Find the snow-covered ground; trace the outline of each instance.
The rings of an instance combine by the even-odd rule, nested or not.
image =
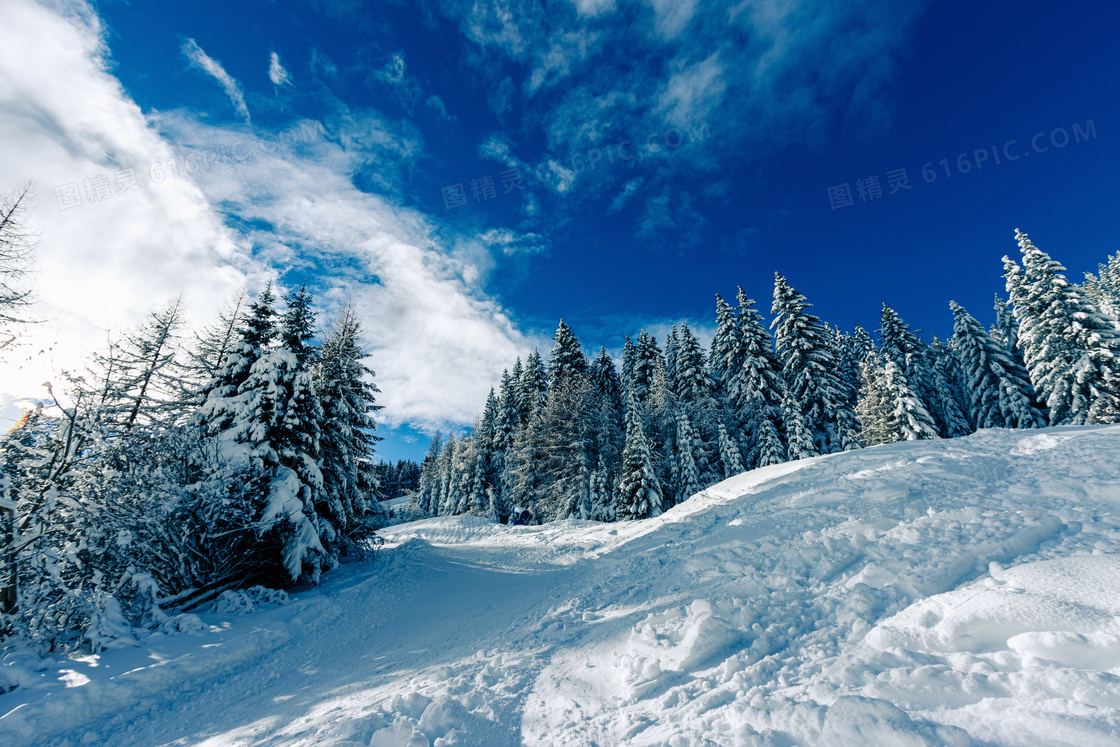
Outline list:
[[[1120,426],[983,432],[961,440],[899,444],[772,467],[738,476],[700,494],[655,520],[614,524],[567,521],[541,527],[498,526],[469,517],[432,519],[386,529],[386,549],[375,563],[347,565],[287,600],[226,598],[225,611],[177,617],[172,631],[96,656],[38,664],[10,655],[8,672],[23,685],[0,698],[0,743],[208,744],[513,745],[789,745],[1103,745],[1120,743]]]

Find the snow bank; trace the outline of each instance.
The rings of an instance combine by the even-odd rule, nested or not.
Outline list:
[[[492,745],[718,745],[777,744],[960,745],[1116,744],[1120,733],[1120,426],[981,432],[965,439],[898,444],[780,465],[737,476],[648,521],[614,524],[568,521],[538,527],[502,526],[473,517],[430,519],[383,529],[386,549],[374,564],[348,564],[288,601],[232,596],[218,610],[169,619],[163,634],[96,657],[39,664],[12,653],[0,681],[17,685],[0,699],[0,741],[229,744]]]

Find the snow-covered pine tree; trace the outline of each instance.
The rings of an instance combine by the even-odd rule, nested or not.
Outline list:
[[[770,325],[775,333],[775,342],[789,396],[799,406],[805,425],[819,453],[834,453],[858,446],[857,432],[858,421],[844,397],[843,387],[837,376],[837,361],[826,330],[820,319],[805,310],[811,306],[805,297],[791,287],[783,276],[776,272],[772,312],[776,316]],[[790,447],[790,458],[799,451]],[[787,438],[791,427],[786,424]]]
[[[865,354],[860,343],[851,335],[838,330],[829,328],[832,344],[836,355],[838,376],[842,385],[846,402],[853,408],[858,398],[859,382],[859,365]]]
[[[1076,287],[1070,284],[1063,274],[1065,268],[1036,247],[1023,232],[1016,231],[1024,263],[1022,268],[1009,258],[1004,258],[1007,288],[1019,322],[1019,344],[1033,384],[1048,408],[1051,425],[1111,423],[1120,420],[1120,330]]]
[[[774,352],[773,342],[763,324],[762,316],[754,307],[754,301],[748,298],[740,287],[737,293],[739,307],[736,328],[737,352],[731,364],[738,367],[727,376],[727,390],[730,401],[744,427],[750,443],[747,466],[752,468],[785,461],[785,447],[780,435],[781,412],[786,394],[786,384],[781,374],[781,366]]]
[[[944,427],[943,437],[952,438],[968,435],[974,431],[970,414],[969,398],[957,355],[949,345],[934,336],[931,343],[925,350],[931,378],[932,391],[937,400],[936,405]]]
[[[713,377],[730,399],[735,399],[730,390],[732,377],[740,370],[740,346],[738,325],[736,317],[730,306],[720,295],[716,293],[716,331],[713,337],[708,358],[709,369]]]
[[[349,301],[343,305],[325,337],[315,370],[315,386],[322,409],[322,422],[320,440],[320,458],[323,476],[323,490],[315,511],[333,527],[339,542],[327,544],[332,553],[354,549],[361,551],[380,522],[380,512],[376,510],[379,493],[373,460],[375,445],[379,438],[374,433],[377,427],[372,415],[381,407],[375,402],[379,390],[373,382],[374,372],[362,363],[366,357],[361,340],[361,326],[355,305]]]
[[[613,497],[609,488],[608,475],[608,470],[603,457],[599,458],[597,468],[590,473],[589,480],[588,500],[590,507],[590,519],[597,521],[613,521],[615,517]]]
[[[418,509],[428,514],[435,515],[438,511],[441,484],[439,466],[440,457],[443,447],[441,434],[437,432],[432,437],[427,454],[422,462],[421,469],[420,486],[417,498]]]
[[[678,480],[675,500],[679,502],[687,499],[701,490],[701,479],[694,452],[697,439],[694,436],[691,424],[686,413],[682,412],[678,415],[677,423],[676,444],[676,461],[678,468]]]
[[[595,426],[597,411],[595,394],[586,376],[577,371],[554,380],[539,419],[539,455],[532,464],[539,489],[532,508],[538,518],[548,521],[572,515],[586,495],[589,466],[594,458]]]
[[[863,326],[857,323],[851,335],[851,345],[858,355],[858,363],[865,361],[868,357],[873,356],[877,353],[877,348],[871,336]]]
[[[882,307],[880,334],[880,345],[883,356],[888,360],[894,361],[897,367],[905,373],[907,357],[912,357],[921,348],[922,344],[919,338],[891,307],[884,303]]]
[[[528,408],[530,401],[523,395],[522,384],[522,379],[524,375],[524,370],[520,356],[518,356],[510,373],[510,387],[507,393],[503,386],[503,397],[506,397],[516,415],[516,426],[520,426],[527,420],[529,412]]]
[[[921,400],[909,385],[901,368],[891,358],[886,358],[883,374],[882,385],[890,412],[888,423],[894,441],[938,439],[939,437],[932,418]]]
[[[927,346],[911,329],[891,307],[883,303],[880,332],[882,353],[886,359],[894,361],[907,380],[909,388],[918,396],[928,414],[933,418],[934,426],[939,434],[947,433],[945,419],[938,406],[940,402],[933,386],[932,362],[927,355]]]
[[[688,406],[706,407],[713,394],[713,385],[705,364],[704,352],[698,340],[692,333],[687,324],[682,322],[675,358],[675,375],[676,385],[671,387],[678,395],[682,403]]]
[[[1107,263],[1098,264],[1098,274],[1085,273],[1084,291],[1090,300],[1094,303],[1109,317],[1114,320],[1120,319],[1120,251],[1108,258]]]
[[[651,457],[649,444],[646,439],[638,404],[633,392],[626,391],[626,445],[623,451],[615,498],[616,515],[619,520],[640,519],[658,515],[662,512],[663,490],[654,470]]]
[[[634,379],[637,359],[637,349],[629,335],[625,336],[621,364],[621,381],[625,400],[625,390],[629,387]]]
[[[1018,322],[1015,318],[1014,307],[1009,300],[1005,300],[997,293],[994,297],[994,309],[996,313],[996,321],[990,332],[990,336],[998,343],[1022,365],[1022,357],[1018,349]]]
[[[512,444],[519,420],[517,382],[507,370],[503,370],[500,384],[493,440],[493,457],[494,485],[500,496],[502,476],[505,470],[507,456]]]
[[[268,287],[255,302],[239,345],[228,356],[199,413],[207,431],[223,444],[227,458],[247,464],[254,471],[253,486],[259,502],[252,517],[258,529],[262,573],[269,574],[284,569],[292,582],[307,574],[313,580],[333,561],[322,540],[334,541],[333,526],[327,523],[323,537],[316,508],[324,485],[319,462],[320,428],[324,418],[312,375],[318,352],[311,345],[314,321],[310,294],[303,288],[285,297],[288,306],[278,330],[274,327]],[[258,355],[233,393],[230,389],[254,355]],[[273,337],[279,338],[277,347],[267,347]],[[268,579],[273,583],[283,583],[279,577]]]
[[[478,475],[481,485],[483,504],[483,514],[490,515],[492,505],[497,512],[498,520],[504,515],[508,515],[508,511],[504,510],[500,494],[500,477],[503,465],[503,454],[501,450],[502,439],[500,431],[502,427],[502,405],[492,387],[487,398],[480,426],[479,443]]]
[[[732,477],[745,471],[739,449],[728,433],[723,423],[721,421],[718,425],[718,441],[722,468],[724,478]]]
[[[1026,372],[1001,344],[992,338],[966,310],[954,301],[950,301],[950,307],[954,315],[954,332],[952,343],[962,367],[969,396],[971,418],[978,428],[1008,427],[1017,428],[1045,427],[1046,423],[1045,413],[1037,403],[1037,396]]]
[[[587,373],[587,361],[582,352],[580,344],[568,325],[561,319],[554,335],[554,347],[550,354],[548,366],[548,379],[553,387],[563,379],[577,375],[584,377]]]
[[[676,394],[680,394],[678,378],[678,357],[680,349],[680,340],[675,323],[671,328],[666,338],[665,349],[665,371],[666,381],[671,390]]]
[[[527,423],[518,429],[506,458],[506,467],[502,476],[502,496],[505,503],[511,510],[516,507],[532,508],[541,497],[542,473],[539,466],[544,456],[543,417],[542,408],[538,408],[531,414]]]
[[[625,388],[633,393],[638,404],[644,404],[648,398],[656,376],[664,372],[664,363],[661,352],[654,337],[642,330],[639,335],[637,342],[633,344],[633,361],[630,381],[624,380]]]
[[[868,447],[892,442],[896,440],[892,431],[890,418],[893,408],[884,385],[883,358],[879,355],[867,357],[861,364],[861,386],[856,411],[861,423],[860,439]]]
[[[622,384],[615,366],[614,362],[607,353],[604,347],[601,347],[598,355],[590,368],[590,380],[601,404],[605,404],[612,412],[616,413],[620,423],[624,409],[623,404]]]
[[[444,486],[441,497],[438,515],[445,516],[455,515],[462,497],[462,484],[461,453],[463,445],[463,439],[452,435],[448,439],[444,449],[444,454],[442,468],[442,477]]]
[[[783,399],[782,408],[782,417],[785,428],[786,452],[789,462],[819,455],[811,433],[806,425],[800,408],[791,395],[787,393]]]
[[[543,406],[549,387],[548,375],[541,357],[536,349],[526,359],[525,368],[520,380],[520,395],[522,399],[521,408],[526,417]]]
[[[452,511],[453,515],[460,515],[470,513],[473,503],[476,499],[482,501],[481,489],[478,496],[473,495],[474,481],[476,474],[478,455],[478,441],[479,423],[476,419],[469,435],[461,439],[459,451],[457,455],[457,471],[459,486],[457,494],[459,498]]]

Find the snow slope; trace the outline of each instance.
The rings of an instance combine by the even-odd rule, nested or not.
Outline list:
[[[4,669],[24,686],[0,697],[0,743],[218,744],[503,745],[843,745],[1100,745],[1120,743],[1120,426],[981,432],[965,439],[898,444],[776,466],[741,475],[705,491],[654,520],[613,524],[567,521],[541,527],[498,526],[470,517],[431,519],[386,529],[387,549],[374,564],[349,564],[289,599],[226,598],[222,611],[177,618],[173,630],[95,657],[40,664],[9,654]]]

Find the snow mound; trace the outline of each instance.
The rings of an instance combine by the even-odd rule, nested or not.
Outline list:
[[[243,744],[456,745],[1113,745],[1120,733],[1120,425],[1023,431],[985,430],[963,439],[897,444],[770,467],[734,477],[647,521],[604,524],[572,520],[541,526],[502,526],[478,517],[427,519],[384,529],[385,549],[373,564],[347,564],[287,601],[237,591],[210,612],[175,616],[149,637],[133,632],[135,645],[94,656],[35,664],[12,653],[0,682],[16,688],[0,696],[0,743]]]

